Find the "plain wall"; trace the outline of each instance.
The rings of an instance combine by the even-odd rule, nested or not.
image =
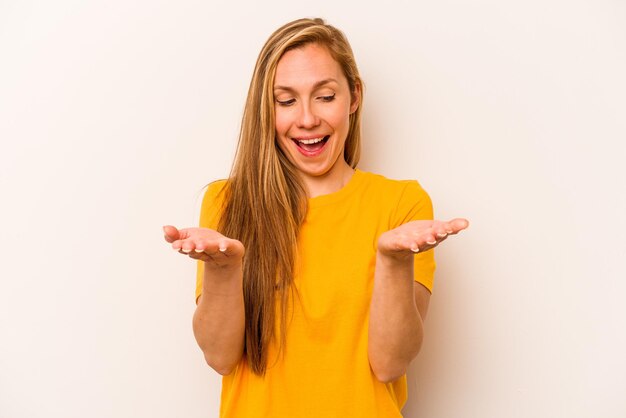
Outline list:
[[[437,251],[438,270],[423,349],[409,371],[410,398],[404,416],[431,418],[571,417],[626,417],[626,307],[625,226],[626,54],[626,5],[620,0],[442,1],[348,2],[223,2],[122,0],[100,1],[2,1],[0,9],[0,418],[72,417],[218,417],[220,377],[205,365],[191,332],[195,265],[169,249],[162,239],[161,225],[194,226],[204,184],[228,176],[249,79],[258,51],[271,32],[286,21],[305,16],[322,16],[349,35],[366,85],[364,108],[364,154],[360,168],[395,178],[417,178],[432,196],[438,218],[465,216],[473,223],[468,231],[445,242]]]

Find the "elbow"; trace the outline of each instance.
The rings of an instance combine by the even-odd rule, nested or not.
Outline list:
[[[225,376],[229,375],[234,372],[237,366],[238,362],[232,359],[224,358],[217,358],[213,356],[210,356],[206,353],[204,353],[204,357],[207,364],[221,376]]]
[[[219,375],[224,376],[230,375],[234,370],[235,366],[217,366],[210,365],[212,369],[216,371]]]
[[[401,353],[393,353],[369,352],[370,367],[377,380],[383,383],[390,383],[397,380],[406,374],[412,361],[417,356],[420,344],[412,349]]]
[[[404,365],[397,364],[395,365],[387,365],[386,367],[380,366],[376,367],[373,365],[371,365],[372,371],[377,380],[383,383],[390,383],[395,381],[405,375],[408,369],[408,364]]]

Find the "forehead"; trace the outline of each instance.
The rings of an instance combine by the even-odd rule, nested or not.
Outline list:
[[[288,87],[293,88],[311,86],[321,80],[334,79],[347,86],[347,82],[339,64],[332,56],[326,48],[317,44],[308,44],[302,47],[290,50],[283,55],[279,61],[276,70],[274,82],[274,87]]]

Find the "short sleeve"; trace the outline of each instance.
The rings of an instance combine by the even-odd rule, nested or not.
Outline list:
[[[408,222],[416,220],[433,220],[433,209],[432,202],[428,194],[417,181],[406,181],[392,221],[394,228]],[[434,256],[434,250],[430,250],[425,252],[414,255],[414,279],[426,287],[432,293],[434,281],[434,274],[436,266]]]
[[[223,201],[223,189],[227,181],[223,180],[213,182],[208,185],[203,198],[200,215],[199,226],[202,227],[216,230],[218,226],[221,214]],[[204,261],[198,261],[197,263],[196,286],[195,297],[197,301],[202,292],[202,288],[204,271]]]

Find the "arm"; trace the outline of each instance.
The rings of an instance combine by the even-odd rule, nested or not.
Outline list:
[[[413,282],[413,256],[415,252],[432,249],[450,235],[455,234],[469,226],[465,219],[457,219],[449,222],[431,221],[413,221],[385,233],[379,238],[373,291],[370,312],[368,354],[372,370],[379,380],[386,383],[397,379],[406,373],[410,363],[417,355],[421,346],[423,337],[423,320],[426,314],[430,295],[429,291],[420,284]]]
[[[196,340],[201,349],[208,364],[221,375],[226,375],[231,373],[242,357],[244,344],[245,317],[242,284],[242,261],[245,247],[238,241],[227,238],[215,231],[205,228],[191,228],[179,230],[170,226],[164,228],[166,240],[171,243],[174,249],[194,259],[203,261],[203,276],[202,289],[193,318],[193,329]]]

